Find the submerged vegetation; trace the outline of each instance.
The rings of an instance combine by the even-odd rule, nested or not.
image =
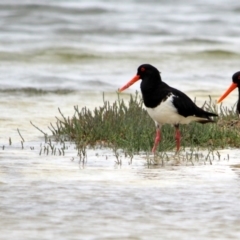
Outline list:
[[[88,109],[87,107],[80,109],[75,105],[75,114],[71,117],[67,117],[59,110],[61,117],[57,118],[57,122],[49,127],[55,139],[60,141],[67,140],[74,141],[80,157],[84,158],[86,155],[86,147],[107,147],[112,148],[118,160],[118,150],[120,149],[127,155],[131,157],[137,153],[146,152],[150,152],[154,142],[155,132],[155,127],[154,123],[147,113],[143,106],[142,98],[136,91],[136,95],[130,95],[129,103],[119,98],[119,94],[117,100],[111,104],[110,102],[104,100],[103,94],[103,105],[92,110]],[[218,113],[220,117],[213,119],[217,122],[210,124],[206,124],[192,123],[188,125],[181,125],[180,130],[182,135],[181,144],[181,149],[190,148],[202,148],[209,149],[210,152],[216,149],[230,147],[240,147],[240,123],[235,112],[234,105],[231,110],[220,105],[216,105],[209,97],[209,101],[202,106],[205,110]],[[162,138],[158,150],[160,152],[175,150],[174,127],[165,124],[162,128]]]

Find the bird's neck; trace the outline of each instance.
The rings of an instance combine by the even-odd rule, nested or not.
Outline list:
[[[169,88],[169,87],[166,83],[162,82],[161,78],[159,75],[157,79],[156,77],[153,79],[142,79],[141,85],[141,89],[144,105],[149,108],[154,108],[159,105],[166,96],[164,95],[165,93],[164,89]]]
[[[240,119],[240,86],[238,86],[238,90],[239,94],[237,106],[237,113],[239,116]]]
[[[162,80],[160,75],[158,74],[152,74],[154,75],[149,75],[142,78],[141,87],[141,91],[145,93],[152,92],[160,85],[162,84]]]

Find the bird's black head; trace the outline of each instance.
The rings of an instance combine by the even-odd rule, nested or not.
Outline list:
[[[159,76],[161,80],[160,73],[157,68],[156,68],[153,66],[149,64],[143,64],[138,67],[137,74],[140,78],[141,79],[143,80],[152,78],[159,79]]]
[[[121,92],[129,87],[137,81],[141,79],[142,79],[141,88],[142,88],[144,84],[147,88],[152,88],[161,82],[161,78],[160,73],[157,68],[156,68],[149,64],[143,64],[138,67],[137,74],[126,84],[121,88],[120,87],[119,92]]]
[[[232,79],[233,83],[237,84],[239,88],[240,86],[240,71],[239,71],[235,73],[234,73],[232,77]]]
[[[234,73],[232,77],[232,84],[230,86],[223,95],[222,95],[218,101],[218,103],[219,103],[229,95],[232,91],[238,87],[239,93],[240,96],[240,71],[235,73]],[[240,100],[239,102],[239,109],[240,107]]]

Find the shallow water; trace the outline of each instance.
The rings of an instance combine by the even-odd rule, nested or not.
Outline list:
[[[0,230],[2,239],[158,239],[239,239],[240,210],[239,201],[239,185],[240,167],[239,150],[234,149],[220,150],[221,161],[214,160],[213,165],[197,163],[193,166],[184,162],[173,166],[169,165],[149,168],[143,156],[135,156],[131,165],[124,157],[122,166],[117,165],[113,152],[108,149],[88,150],[88,159],[85,165],[79,164],[77,155],[74,145],[70,144],[65,156],[39,155],[41,147],[44,143],[43,135],[29,123],[31,121],[45,132],[50,133],[48,127],[50,122],[54,123],[59,116],[58,107],[67,117],[74,114],[74,106],[93,108],[102,105],[102,92],[105,92],[105,100],[114,101],[118,98],[116,90],[128,81],[136,72],[138,65],[148,62],[156,66],[161,71],[162,79],[169,84],[185,92],[200,105],[211,95],[214,102],[230,84],[232,74],[239,70],[240,42],[240,3],[236,1],[160,1],[123,1],[119,2],[98,0],[92,1],[34,1],[0,0],[0,88]],[[225,101],[225,105],[232,106],[237,98],[237,92],[233,92]],[[120,96],[128,100],[128,94],[140,89],[137,83]],[[25,141],[22,149],[17,129],[19,129]],[[13,145],[8,145],[10,137]]]
[[[26,143],[25,148],[35,145],[36,150],[21,150],[20,145],[8,146],[1,153],[0,185],[1,195],[1,225],[1,238],[6,239],[35,239],[41,237],[41,239],[50,239],[54,237],[60,239],[171,239],[176,237],[180,239],[192,238],[197,239],[238,239],[240,218],[239,203],[239,179],[240,175],[239,160],[239,151],[224,150],[220,151],[222,159],[213,161],[213,165],[198,163],[194,166],[190,164],[181,164],[177,166],[154,167],[148,168],[142,157],[135,156],[132,164],[129,165],[127,158],[122,160],[122,167],[116,164],[113,156],[109,150],[88,150],[88,160],[86,165],[79,164],[71,144],[64,157],[45,155],[38,156],[37,143]],[[230,160],[227,160],[227,154],[231,154]]]

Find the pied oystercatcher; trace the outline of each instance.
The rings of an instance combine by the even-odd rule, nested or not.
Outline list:
[[[237,113],[239,116],[240,118],[240,71],[235,73],[234,73],[232,77],[232,84],[230,86],[223,95],[219,98],[218,103],[222,102],[234,89],[238,87],[239,95],[237,106],[237,110],[236,108]]]
[[[153,154],[155,152],[161,137],[160,136],[160,132],[161,126],[165,124],[169,124],[174,125],[176,130],[175,137],[176,141],[177,151],[179,151],[180,145],[180,139],[181,137],[179,129],[179,124],[188,124],[193,121],[201,123],[215,122],[209,117],[219,116],[216,114],[205,111],[197,106],[195,104],[189,97],[182,92],[178,90],[171,87],[162,81],[160,74],[157,68],[149,64],[144,64],[139,66],[137,71],[137,75],[132,78],[128,83],[118,90],[121,92],[129,87],[137,81],[141,79],[142,81],[140,86],[144,103],[146,107],[147,111],[151,118],[155,121],[156,127],[156,135],[154,145],[152,149]]]

